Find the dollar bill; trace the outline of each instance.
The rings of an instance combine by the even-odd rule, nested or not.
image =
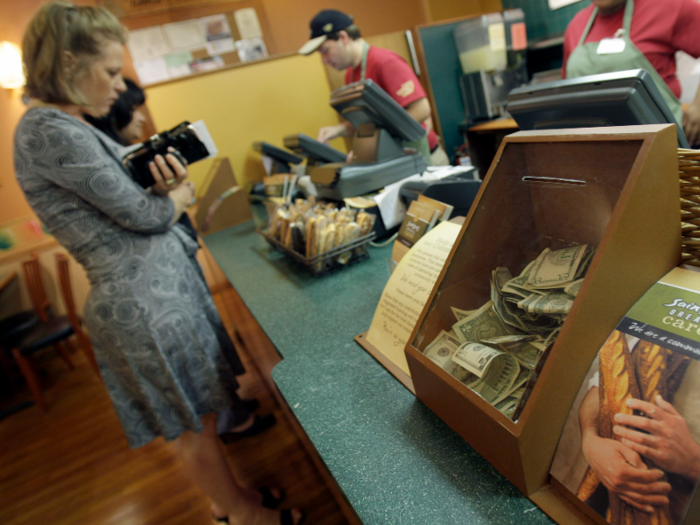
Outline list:
[[[550,332],[542,343],[542,351],[544,351],[549,345],[549,344],[553,343],[556,338],[558,335],[561,329],[562,328],[558,327],[557,328]]]
[[[507,304],[502,294],[501,290],[505,283],[509,282],[510,273],[505,269],[496,269],[498,270],[506,270],[498,273],[495,270],[491,283],[491,298],[494,310],[500,319],[506,324],[512,327],[517,331],[527,331],[527,328],[521,320],[518,312]]]
[[[554,291],[542,296],[534,294],[518,303],[518,307],[532,314],[568,314],[573,304],[573,298],[568,294],[562,291]]]
[[[581,286],[583,282],[583,278],[576,280],[564,287],[564,292],[573,297],[576,297]]]
[[[586,252],[584,255],[582,260],[576,273],[575,279],[578,279],[583,276],[586,272],[595,254],[595,248],[591,245],[586,245]]]
[[[466,317],[467,317],[476,311],[477,310],[462,310],[454,307],[450,307],[458,322]]]
[[[536,261],[531,261],[525,268],[520,275],[505,283],[501,290],[502,294],[510,294],[524,298],[528,296],[531,292],[524,288],[527,282],[531,271],[534,266]]]
[[[447,332],[443,330],[433,342],[425,348],[424,354],[430,359],[444,369],[447,370],[446,365],[451,362],[451,358],[457,350],[461,343],[451,332]],[[451,370],[452,366],[450,364],[449,369]]]
[[[531,370],[521,367],[519,373],[510,389],[508,393],[508,397],[514,396],[516,391],[520,390],[521,388],[524,393],[525,386],[529,380],[532,374]]]
[[[594,246],[582,245],[554,251],[546,248],[514,278],[506,267],[497,267],[491,272],[490,289],[490,300],[477,310],[466,311],[451,307],[457,321],[452,327],[451,340],[442,334],[425,351],[448,372],[511,418],[517,418],[527,400],[526,385],[531,390],[536,380],[536,372],[558,334],[574,302],[595,252]]]
[[[531,370],[534,369],[538,362],[544,351],[540,343],[530,342],[526,342],[516,345],[503,346],[504,351],[514,356],[518,360],[520,364]]]
[[[554,251],[547,248],[541,253],[535,261],[535,264],[531,270],[525,287],[529,289],[534,289],[562,288],[567,284],[575,280],[580,263],[588,253],[588,245],[579,245]]]
[[[492,273],[492,279],[491,283],[496,289],[500,294],[502,289],[513,278],[508,268],[504,267],[497,267]]]
[[[513,330],[508,328],[506,324],[502,321],[493,308],[493,302],[489,300],[486,304],[469,316],[459,321],[453,325],[452,329],[462,343],[469,342],[477,342],[492,337],[513,334]]]
[[[472,383],[468,385],[472,390],[478,394],[487,402],[493,405],[507,397],[510,390],[519,375],[520,369],[519,363],[514,357],[504,353],[501,358],[495,361],[489,366],[485,375]]]
[[[451,361],[445,365],[444,369],[454,377],[461,382],[467,386],[472,383],[479,378],[464,368],[453,361]]]
[[[536,339],[536,336],[527,334],[520,334],[516,335],[511,335],[499,336],[482,340],[481,342],[490,345],[509,345],[521,343],[532,340]]]
[[[495,407],[502,413],[507,417],[512,419],[519,400],[514,399],[509,396],[502,401],[496,404]]]
[[[456,363],[469,371],[479,377],[483,377],[490,365],[504,353],[491,347],[478,343],[463,343],[457,350],[451,358],[453,362]]]

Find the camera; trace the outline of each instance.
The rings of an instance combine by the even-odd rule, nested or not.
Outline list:
[[[208,157],[210,153],[205,145],[199,138],[195,129],[189,122],[185,121],[172,129],[152,136],[131,153],[124,157],[123,163],[135,181],[145,189],[156,183],[149,169],[149,163],[153,161],[155,156],[159,154],[165,156],[168,152],[170,146],[176,150],[173,154],[184,164],[190,164],[198,160]]]

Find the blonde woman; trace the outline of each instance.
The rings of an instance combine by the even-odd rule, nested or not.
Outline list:
[[[116,18],[105,9],[62,2],[51,2],[42,6],[30,23],[22,43],[30,105],[16,129],[14,153],[17,179],[33,209],[54,237],[84,266],[92,286],[83,312],[107,391],[131,448],[142,446],[160,436],[177,441],[183,462],[196,483],[212,499],[215,515],[237,525],[300,524],[304,515],[297,509],[278,512],[262,507],[262,493],[240,487],[229,470],[216,435],[216,413],[241,402],[234,393],[238,385],[233,375],[242,371],[200,272],[191,261],[197,244],[176,222],[193,200],[193,185],[187,181],[187,169],[171,154],[157,158],[149,167],[157,183],[147,192],[134,183],[120,161],[118,144],[85,122],[83,115],[104,116],[125,86],[121,73],[126,33]]]

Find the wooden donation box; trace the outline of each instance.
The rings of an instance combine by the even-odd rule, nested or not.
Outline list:
[[[248,194],[243,187],[238,186],[229,159],[225,157],[217,157],[213,162],[197,192],[197,203],[192,208],[192,217],[200,234],[205,236],[252,219],[252,214],[248,200]]]
[[[630,307],[662,276],[679,264],[681,241],[676,127],[672,125],[639,126],[519,132],[505,137],[405,349],[417,397],[455,430],[529,498],[548,483],[548,474],[560,434],[581,383],[600,347]],[[452,308],[473,312],[491,300],[492,272],[498,267],[507,267],[514,276],[519,274],[546,249],[554,251],[586,244],[595,249],[577,294],[552,344],[549,340],[519,411],[511,419],[422,352],[444,331],[449,331],[455,322]]]

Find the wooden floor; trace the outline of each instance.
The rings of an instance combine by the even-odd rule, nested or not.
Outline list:
[[[74,356],[75,370],[69,372],[62,361],[49,351],[43,352],[41,367],[46,373],[44,388],[49,412],[42,414],[35,406],[16,413],[0,421],[0,525],[101,525],[212,525],[209,502],[186,476],[176,455],[174,445],[159,439],[139,449],[129,449],[102,385],[79,352]],[[264,486],[282,487],[288,492],[284,507],[299,506],[307,511],[306,525],[348,524],[266,382],[262,380],[248,355],[241,355],[249,372],[240,379],[242,397],[255,397],[261,401],[260,413],[274,412],[279,423],[262,434],[225,447],[228,461],[241,482],[251,487]],[[225,290],[214,295],[226,325],[230,326],[227,308],[221,305],[227,294]],[[29,398],[28,392],[3,401],[4,405]]]

